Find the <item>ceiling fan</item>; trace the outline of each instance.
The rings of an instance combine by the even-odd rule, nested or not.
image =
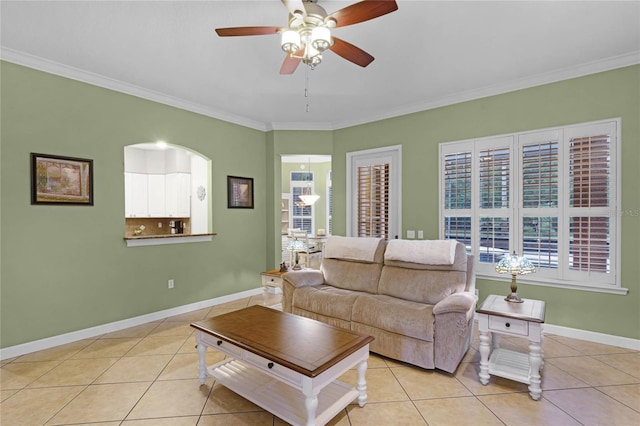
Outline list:
[[[330,14],[322,7],[317,4],[317,0],[281,0],[290,13],[287,27],[261,26],[217,28],[216,33],[221,37],[281,34],[281,47],[287,54],[281,67],[280,74],[292,74],[301,62],[313,68],[322,62],[322,53],[326,50],[330,50],[347,60],[362,67],[368,66],[374,59],[370,54],[351,44],[330,34],[332,29],[355,24],[376,18],[399,9],[395,0],[364,0],[346,7]]]

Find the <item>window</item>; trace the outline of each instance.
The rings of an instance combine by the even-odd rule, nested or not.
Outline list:
[[[440,216],[441,238],[456,239],[464,243],[468,252],[476,257],[477,271],[480,276],[496,278],[494,266],[503,255],[512,251],[524,254],[537,268],[537,274],[521,277],[521,281],[601,291],[621,290],[618,271],[619,231],[615,212],[619,211],[620,201],[618,194],[618,155],[620,119],[522,133],[440,144]]]
[[[304,195],[305,191],[314,193],[314,177],[313,172],[291,172],[291,188],[293,204],[292,205],[292,228],[305,230],[309,234],[314,234],[314,206],[310,205],[305,205],[300,200],[299,196]]]

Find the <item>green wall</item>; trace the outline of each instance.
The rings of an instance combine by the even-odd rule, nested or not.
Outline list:
[[[1,348],[260,287],[259,272],[275,266],[280,243],[279,202],[282,191],[281,155],[332,155],[334,203],[334,235],[344,235],[346,228],[346,152],[399,144],[403,147],[403,229],[424,229],[426,238],[438,237],[438,143],[443,142],[622,116],[622,209],[632,214],[622,215],[622,284],[631,291],[625,296],[524,285],[518,288],[520,295],[547,301],[547,323],[640,339],[640,258],[638,246],[640,235],[640,197],[640,65],[333,131],[278,131],[262,132],[16,65],[1,62],[0,195],[0,300]],[[192,148],[212,160],[212,231],[217,233],[212,242],[129,248],[124,244],[124,206],[123,147],[130,144],[160,140]],[[95,206],[30,206],[29,161],[30,151],[94,159]],[[254,177],[255,210],[226,208],[226,175]],[[506,293],[508,283],[478,280],[481,298],[491,293]],[[175,290],[166,289],[169,278],[175,279]]]
[[[347,226],[342,218],[346,217],[346,153],[363,149],[402,144],[402,214],[403,236],[407,229],[424,229],[426,238],[438,238],[438,143],[618,117],[622,117],[622,210],[627,213],[621,216],[622,236],[622,286],[630,289],[626,296],[529,285],[518,286],[520,296],[546,300],[546,321],[551,324],[639,339],[640,335],[640,215],[640,65],[611,71],[435,109],[335,131],[333,147],[334,235],[344,235]],[[481,300],[489,294],[502,294],[508,292],[508,283],[501,281],[478,280]]]
[[[259,287],[259,273],[265,268],[267,255],[266,202],[267,198],[265,133],[72,80],[3,62],[1,66],[1,178],[1,346],[6,347]],[[191,148],[212,160],[211,194],[206,200],[212,204],[213,242],[127,248],[124,241],[124,180],[123,149],[125,145],[159,140]],[[30,204],[30,152],[94,159],[95,206],[47,206]],[[254,177],[256,209],[226,209],[226,175]],[[175,289],[167,289],[167,279],[175,279]]]

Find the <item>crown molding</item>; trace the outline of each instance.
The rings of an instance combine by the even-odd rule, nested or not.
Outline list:
[[[213,109],[209,107],[157,92],[117,80],[11,49],[3,47],[0,50],[0,59],[20,65],[123,93],[178,108],[260,131],[285,130],[330,131],[364,124],[437,108],[543,85],[624,67],[640,64],[640,51],[633,52],[533,76],[508,81],[500,84],[458,93],[425,102],[404,106],[364,118],[331,123],[306,122],[280,122],[264,123]]]
[[[267,131],[268,127],[263,123],[243,117],[216,110],[206,106],[147,89],[131,84],[80,69],[72,67],[53,61],[4,47],[0,49],[0,59],[23,66],[108,89],[196,113],[221,120],[227,122],[262,131]]]
[[[332,129],[336,130],[414,113],[460,103],[520,90],[584,76],[612,70],[629,66],[640,64],[640,50],[625,54],[611,57],[600,60],[561,69],[529,77],[512,80],[500,84],[458,93],[425,102],[393,109],[385,113],[364,119],[332,123]]]

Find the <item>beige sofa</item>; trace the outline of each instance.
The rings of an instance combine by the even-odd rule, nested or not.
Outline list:
[[[475,289],[475,277],[472,257],[466,255],[465,245],[453,240],[424,241],[412,240],[390,240],[331,236],[325,245],[325,253],[320,270],[305,270],[286,273],[283,277],[283,310],[340,327],[364,333],[376,337],[371,344],[371,352],[428,369],[440,369],[453,374],[468,349],[471,337],[476,300]]]

